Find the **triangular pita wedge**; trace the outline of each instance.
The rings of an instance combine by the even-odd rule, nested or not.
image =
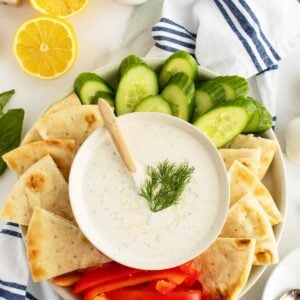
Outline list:
[[[274,225],[282,221],[282,217],[271,195],[267,189],[261,181],[247,169],[244,165],[237,161],[235,161],[229,170],[230,186],[230,205],[232,205],[247,193],[252,193],[267,214],[272,225]]]
[[[10,192],[4,203],[0,213],[1,218],[15,222],[22,225],[28,225],[33,211],[34,207],[38,206],[71,220],[73,219],[73,216],[69,200],[68,190],[68,186],[64,178],[51,157],[48,154],[24,172],[13,187]]]
[[[194,265],[200,272],[199,280],[203,286],[211,295],[213,299],[217,299],[236,300],[247,282],[252,265],[256,240],[252,239],[219,238],[218,238],[206,251],[194,260]]]
[[[2,156],[3,159],[7,164],[10,169],[19,175],[23,174],[27,169],[43,157],[49,154],[54,160],[59,169],[62,173],[67,181],[69,172],[74,156],[75,151],[75,147],[74,140],[68,139],[54,139],[56,140],[39,141],[24,145],[17,148],[9,152]]]
[[[257,240],[265,240],[268,236],[269,230],[272,230],[268,217],[265,212],[254,197],[250,194],[246,194],[245,196],[238,201],[229,209],[227,217],[220,236],[224,237],[235,238],[253,238]]]
[[[28,229],[26,240],[29,265],[33,279],[36,282],[48,279],[72,271],[102,264],[105,257],[85,238],[77,226],[66,220],[36,206],[34,210]]]
[[[43,139],[55,139],[53,138],[65,139],[70,138],[75,140],[76,149],[80,148],[79,147],[84,141],[95,129],[103,124],[97,105],[83,105],[72,107],[53,113],[42,118],[35,126],[39,133]]]
[[[265,265],[274,264],[278,263],[278,249],[277,242],[276,242],[273,230],[270,230],[268,234],[268,238],[264,240],[260,240],[256,242],[255,252],[253,264],[256,265]]]
[[[81,103],[79,99],[75,93],[71,94],[65,98],[55,103],[49,108],[47,110],[42,116],[42,117],[37,120],[39,120],[44,116],[48,115],[55,112],[68,108],[72,106],[81,105]],[[22,141],[21,144],[22,145],[28,144],[32,142],[42,140],[42,138],[36,129],[34,124],[28,131]]]
[[[235,160],[237,160],[243,164],[246,167],[254,174],[258,174],[259,165],[260,163],[261,151],[259,148],[255,149],[248,149],[244,148],[238,149],[227,149],[223,148],[225,149],[219,149],[219,151],[222,157],[227,169],[228,170],[231,166]]]
[[[231,148],[236,148],[234,149],[243,148],[260,148],[261,150],[260,166],[259,168],[258,175],[259,179],[262,179],[266,173],[273,159],[276,149],[276,142],[273,140],[260,137],[256,137],[252,135],[240,135],[228,146]]]

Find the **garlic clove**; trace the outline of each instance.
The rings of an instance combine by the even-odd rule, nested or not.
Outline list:
[[[287,127],[286,134],[286,150],[287,158],[291,161],[295,163],[299,163],[300,165],[300,117],[298,117],[290,122]]]

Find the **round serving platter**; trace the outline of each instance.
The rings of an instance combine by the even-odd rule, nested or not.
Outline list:
[[[277,144],[277,149],[270,167],[266,175],[263,180],[263,182],[270,192],[282,216],[283,221],[273,227],[274,233],[277,243],[279,243],[281,237],[286,216],[287,204],[286,177],[283,155],[279,144],[273,130],[268,130],[259,136],[274,140]],[[99,75],[109,82],[113,87],[117,86],[118,71],[120,62],[118,62],[95,69],[93,72]],[[247,283],[241,294],[242,297],[256,282],[260,278],[267,267],[268,266],[253,266]],[[51,285],[62,298],[68,300],[75,300],[80,298],[74,296],[69,289],[59,287],[49,282]],[[219,75],[203,67],[199,66],[198,69],[198,75],[200,80],[208,80],[218,76]],[[145,58],[144,61],[155,70],[159,70],[165,60],[161,58]],[[56,99],[53,103],[54,103],[64,98],[73,92],[73,86],[71,86],[64,90]],[[22,231],[25,235],[26,230],[26,226],[22,226]]]

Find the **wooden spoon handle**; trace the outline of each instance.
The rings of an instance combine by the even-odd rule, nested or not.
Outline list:
[[[115,116],[112,109],[111,108],[107,103],[106,101],[100,98],[98,102],[98,105],[100,113],[103,119],[105,125],[123,161],[129,171],[129,172],[134,173],[136,172],[136,167],[133,159],[125,140],[123,136],[116,117]]]

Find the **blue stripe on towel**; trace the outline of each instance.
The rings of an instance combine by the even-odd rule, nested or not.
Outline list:
[[[0,232],[0,234],[4,234],[20,238],[22,238],[22,237],[21,233],[11,230],[7,229],[2,229]]]
[[[185,47],[193,50],[195,49],[195,44],[190,43],[182,41],[180,41],[180,40],[165,36],[153,36],[153,39],[157,41],[165,41]]]
[[[37,298],[27,291],[26,292],[26,298],[30,300],[39,300]]]
[[[155,46],[163,50],[173,53],[179,50],[178,48],[171,47],[166,45],[158,44],[160,43],[155,43]],[[192,55],[194,56],[194,52],[192,51],[193,52],[189,51],[186,51],[188,52]]]
[[[16,294],[4,289],[0,287],[0,298],[8,300],[24,300],[24,296],[22,295]]]
[[[189,34],[194,38],[196,38],[197,35],[196,34],[189,31],[184,27],[181,25],[167,18],[162,18],[158,21],[161,22],[173,25],[178,27],[182,29]]]
[[[7,222],[6,225],[15,226],[13,227],[17,227],[20,226],[16,223],[11,222]]]
[[[4,281],[0,279],[0,284],[4,285],[5,286],[21,290],[25,290],[24,291],[26,290],[26,286],[24,285],[19,284],[17,283]]]
[[[152,29],[152,31],[157,32],[161,31],[169,33],[182,37],[187,38],[193,40],[195,40],[194,36],[193,38],[189,33],[186,33],[169,28],[160,26],[154,26]]]
[[[268,46],[271,52],[275,59],[279,61],[281,58],[279,55],[272,46],[271,44],[263,32],[259,21],[255,14],[249,5],[243,0],[239,0],[240,4],[242,5],[253,20],[257,25],[259,29],[260,34],[262,38]]]
[[[238,21],[240,25],[253,42],[260,56],[264,62],[266,66],[267,67],[268,67],[274,64],[274,63],[268,55],[264,47],[264,46],[259,39],[255,30],[252,25],[251,25],[247,19],[238,8],[231,0],[223,0],[224,2],[236,18]]]
[[[278,65],[273,65],[268,68],[257,74],[258,75],[262,74],[269,71],[277,70],[278,69]]]
[[[219,0],[214,0],[215,3],[227,22],[230,27],[237,36],[243,45],[243,46],[247,52],[256,68],[258,72],[264,71],[263,70],[263,69],[259,63],[249,44],[245,38],[243,37],[234,24],[222,5]]]

